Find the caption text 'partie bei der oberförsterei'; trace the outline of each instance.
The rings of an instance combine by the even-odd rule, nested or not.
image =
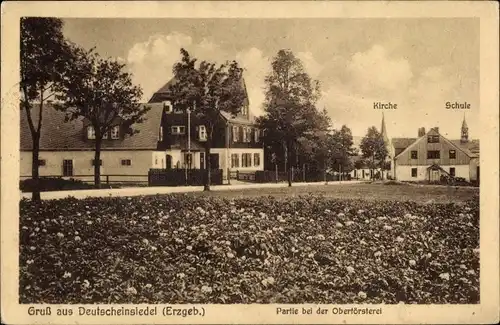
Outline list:
[[[317,307],[316,308],[310,307],[303,307],[299,308],[291,307],[276,307],[276,314],[281,315],[339,315],[382,315],[382,308],[355,307],[334,307],[330,309],[329,308]]]
[[[32,306],[27,309],[28,315],[33,316],[128,316],[151,316],[178,317],[205,316],[205,307],[187,307],[183,308],[170,306],[147,306],[141,307],[137,306],[125,307],[104,306],[66,307],[55,308],[50,306],[42,307],[36,307]],[[382,308],[356,307],[335,307],[331,308],[317,307],[284,307],[275,307],[275,314],[283,316],[302,315],[382,315]]]

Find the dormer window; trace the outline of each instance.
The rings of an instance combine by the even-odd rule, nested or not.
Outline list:
[[[207,139],[207,134],[206,127],[204,125],[200,125],[198,130],[199,134],[198,133],[199,137],[199,140],[204,141],[208,140]]]
[[[111,139],[115,139],[113,140],[119,139],[119,134],[120,136],[119,131],[120,131],[119,126],[113,126],[111,129]]]
[[[173,110],[172,103],[170,101],[166,100],[167,101],[163,101],[163,107],[165,112],[167,113],[171,113]]]
[[[171,129],[171,133],[174,135],[180,135],[185,134],[185,126],[172,126]]]
[[[428,136],[428,143],[439,143],[439,136],[437,135],[432,135]]]
[[[95,130],[93,126],[89,125],[87,128],[87,139],[91,140],[96,139],[96,135]]]

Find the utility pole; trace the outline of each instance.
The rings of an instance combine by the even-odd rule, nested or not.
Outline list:
[[[191,165],[191,135],[190,116],[190,110],[188,107],[187,112],[187,119],[188,119],[187,123],[188,147],[187,154],[185,157],[185,179],[186,185],[189,185],[188,178],[188,163],[190,169]],[[192,104],[195,105],[195,102]]]
[[[226,120],[226,155],[227,175],[228,185],[230,185],[230,171],[231,165],[230,165],[232,161],[230,155],[230,151],[229,149],[231,141],[230,137],[231,133],[229,122],[230,121]]]

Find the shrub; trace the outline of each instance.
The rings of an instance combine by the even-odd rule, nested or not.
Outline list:
[[[86,183],[80,180],[69,178],[71,179],[55,178],[50,178],[40,177],[39,182],[40,192],[49,191],[76,190],[87,189],[94,189],[94,184]],[[34,179],[28,179],[20,181],[20,190],[23,192],[33,192],[36,183]],[[105,185],[101,183],[101,188],[109,188],[110,186]],[[115,188],[118,186],[112,186]]]

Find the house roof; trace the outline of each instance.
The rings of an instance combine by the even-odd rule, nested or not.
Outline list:
[[[86,139],[85,125],[87,121],[81,118],[71,121],[65,122],[65,113],[57,110],[51,104],[46,104],[43,110],[43,116],[40,143],[40,150],[94,150],[94,142]],[[102,150],[146,149],[155,150],[157,147],[158,135],[162,112],[162,105],[154,104],[147,104],[151,109],[146,113],[143,123],[134,124],[133,128],[139,132],[131,136],[126,136],[119,140],[103,140],[102,145]],[[25,111],[23,109],[20,115],[21,119],[20,124],[21,139],[20,148],[23,151],[27,151],[32,150],[32,139]],[[34,123],[38,121],[38,105],[32,111]]]
[[[187,137],[176,137],[172,139],[170,143],[171,149],[181,149],[182,151],[186,151],[188,147],[188,141]],[[190,143],[190,149],[193,151],[203,151],[204,149],[204,144],[199,141],[195,139],[191,138]]]
[[[250,120],[240,116],[234,116],[230,113],[225,111],[222,111],[220,112],[223,118],[231,122],[241,124],[251,125],[255,124],[254,120]]]
[[[479,155],[479,141],[478,139],[474,139],[467,142],[462,142],[462,141],[458,139],[459,140],[448,140],[451,142],[456,146],[458,147],[468,154],[469,156],[474,157],[478,157]]]
[[[392,138],[392,143],[395,149],[405,149],[417,140],[417,138]]]
[[[150,102],[156,101],[156,98],[161,97],[158,95],[169,95],[171,86],[177,83],[177,78],[173,77],[152,95]],[[246,85],[246,84],[243,77],[241,80],[241,85],[244,90],[245,93],[244,106],[249,106],[249,100]]]

